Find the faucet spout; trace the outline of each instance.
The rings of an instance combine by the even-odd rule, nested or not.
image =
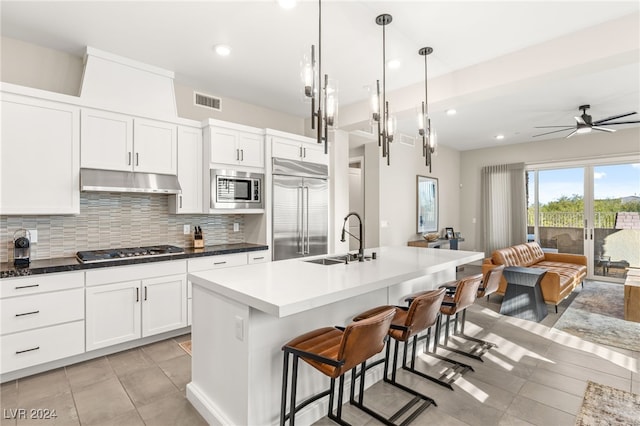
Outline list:
[[[350,212],[344,219],[341,235],[341,240],[339,241],[345,242],[345,234],[348,234],[354,238],[359,241],[358,259],[360,262],[364,262],[364,241],[363,224],[362,220],[360,216],[357,212]],[[359,225],[359,236],[357,237],[346,231],[346,227],[347,221],[350,216],[354,216],[358,219]]]

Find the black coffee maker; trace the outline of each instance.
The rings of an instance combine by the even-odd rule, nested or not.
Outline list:
[[[31,236],[29,231],[24,229],[20,229],[14,233],[13,239],[14,245],[14,266],[19,267],[25,267],[29,266],[30,262],[30,240]]]

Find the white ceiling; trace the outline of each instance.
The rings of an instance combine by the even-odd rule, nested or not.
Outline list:
[[[386,27],[387,59],[400,59],[401,69],[387,71],[387,93],[393,109],[394,91],[413,86],[416,99],[423,97],[424,61],[417,53],[420,47],[432,46],[435,52],[429,56],[429,81],[430,111],[438,130],[440,143],[460,150],[531,141],[535,126],[573,124],[580,104],[592,104],[591,114],[595,120],[620,113],[640,110],[639,1],[323,1],[322,70],[338,81],[341,112],[366,99],[366,87],[382,77],[382,30],[374,18],[381,13],[393,14],[393,22]],[[229,97],[303,117],[309,115],[309,105],[303,102],[299,73],[300,59],[318,39],[318,1],[303,1],[290,11],[280,8],[275,0],[251,1],[68,1],[1,1],[1,35],[82,56],[87,45],[173,71],[178,82],[217,96]],[[538,46],[554,46],[555,40],[565,40],[573,34],[586,34],[583,44],[578,41],[569,52],[560,50],[544,60],[562,63],[562,69],[532,71],[518,83],[505,88],[496,83],[458,97],[437,86],[437,82],[466,78],[485,64],[499,64],[505,57],[516,63],[519,52],[534,52]],[[636,13],[635,25],[627,36],[635,41],[635,52],[625,56],[616,50],[617,35],[584,31],[588,28]],[[400,131],[413,136],[415,132],[405,104],[399,120]],[[221,58],[213,54],[213,45],[226,42],[234,49],[229,57]],[[362,121],[339,118],[347,129],[363,129]],[[594,51],[591,46],[596,35],[607,40]],[[459,113],[454,117],[446,117],[444,109],[454,106]],[[493,138],[498,132],[507,136],[502,142]],[[599,58],[583,66],[591,55]],[[609,47],[614,60],[606,61]],[[479,85],[487,76],[477,75]],[[638,114],[627,119],[640,120]]]

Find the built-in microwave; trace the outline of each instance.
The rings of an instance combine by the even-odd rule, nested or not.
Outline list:
[[[211,187],[211,197],[210,208],[215,209],[259,209],[264,208],[263,199],[263,188],[264,174],[258,173],[230,170],[210,169]]]

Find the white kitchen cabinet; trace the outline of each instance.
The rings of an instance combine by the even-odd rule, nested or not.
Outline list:
[[[274,158],[281,158],[320,164],[328,164],[328,155],[324,153],[324,144],[319,144],[313,139],[291,135],[287,137],[271,135],[268,132],[267,137],[271,144],[271,156]]]
[[[1,357],[0,370],[2,374],[83,353],[85,349],[85,321],[84,274],[80,272],[72,272],[3,279],[0,283],[0,339]]]
[[[178,126],[178,160],[177,175],[182,190],[181,194],[170,196],[169,207],[170,212],[176,214],[191,214],[203,212],[203,185],[202,156],[203,152],[202,141],[202,130],[198,128],[183,126]]]
[[[86,276],[86,346],[88,351],[105,347],[181,328],[187,326],[187,301],[186,260],[173,261],[87,270]]]
[[[261,250],[259,251],[255,251],[247,252],[247,260],[248,264],[261,263],[270,261],[271,257],[269,250]]]
[[[80,132],[80,119],[79,108],[72,105],[9,93],[3,91],[1,105],[0,176],[0,214],[7,215],[80,214],[79,194]]]
[[[205,127],[205,139],[209,163],[256,168],[264,168],[264,141],[263,132],[258,129],[252,129],[245,126],[227,127],[216,125]]]
[[[177,171],[177,126],[172,123],[131,117],[127,115],[97,110],[83,109],[81,116],[81,144],[82,150],[81,167],[108,170],[133,171],[176,175]]]

